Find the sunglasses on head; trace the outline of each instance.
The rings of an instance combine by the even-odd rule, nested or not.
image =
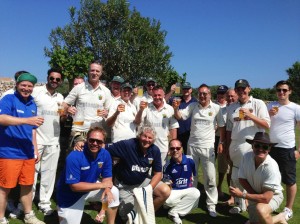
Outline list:
[[[256,143],[254,143],[254,148],[256,149],[260,149],[260,148],[266,151],[267,150],[269,150],[270,146],[266,144]]]
[[[170,151],[172,151],[172,152],[176,150],[176,151],[180,151],[181,149],[181,147],[170,147]]]
[[[101,145],[105,142],[103,141],[98,139],[90,138],[89,137],[88,141],[90,144],[94,144],[92,143],[96,142],[96,144]]]
[[[61,78],[59,78],[49,77],[49,80],[54,81],[55,79],[56,82],[60,82],[61,80]]]
[[[285,93],[290,90],[287,89],[283,89],[277,88],[276,90],[279,94],[281,92]]]

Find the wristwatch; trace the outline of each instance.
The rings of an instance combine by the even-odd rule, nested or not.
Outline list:
[[[242,197],[244,199],[246,199],[247,192],[243,192]]]

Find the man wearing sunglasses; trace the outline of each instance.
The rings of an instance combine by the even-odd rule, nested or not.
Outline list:
[[[61,70],[56,68],[50,68],[47,73],[47,84],[40,86],[36,86],[33,90],[32,95],[37,106],[37,113],[44,118],[44,123],[37,130],[37,142],[39,153],[41,157],[40,161],[36,164],[35,181],[33,187],[33,197],[34,199],[38,175],[40,173],[40,187],[38,208],[46,215],[50,215],[54,212],[51,208],[51,202],[50,200],[53,192],[58,160],[60,153],[60,146],[59,142],[60,130],[60,115],[57,109],[62,106],[63,96],[55,90],[62,84],[63,78]]]
[[[239,187],[241,191],[243,188],[240,184],[238,180],[238,171],[243,155],[249,151],[251,151],[251,145],[246,142],[246,138],[253,138],[256,132],[262,132],[270,127],[270,119],[266,105],[262,100],[253,98],[250,94],[251,89],[250,85],[248,81],[244,79],[240,79],[235,82],[235,91],[238,96],[238,102],[233,103],[229,106],[227,111],[226,134],[226,142],[227,148],[225,152],[229,154],[231,160],[233,165],[232,168],[232,173],[231,177],[233,187]],[[236,206],[230,209],[229,212],[232,214],[236,214],[246,210],[246,204],[244,198],[235,198]],[[232,202],[228,200],[228,204],[232,204]]]
[[[297,190],[296,179],[296,160],[295,153],[296,151],[297,159],[299,156],[299,149],[295,151],[296,146],[295,135],[295,129],[296,125],[300,120],[300,106],[290,101],[289,98],[292,92],[292,88],[291,83],[287,81],[282,80],[276,83],[276,93],[278,101],[271,102],[268,106],[269,112],[271,118],[270,137],[272,141],[278,142],[278,144],[272,148],[270,155],[276,160],[279,166],[280,171],[282,175],[282,181],[286,186],[286,204],[284,210],[286,220],[293,218],[293,213],[292,209],[294,202]]]
[[[200,195],[200,191],[194,187],[192,182],[193,178],[196,174],[195,164],[192,158],[183,154],[183,150],[180,140],[174,139],[169,142],[169,153],[171,156],[171,158],[164,168],[164,177],[167,177],[167,179],[172,181],[171,186],[171,193],[169,197],[164,204],[164,206],[169,207],[168,216],[173,220],[174,224],[182,224],[182,219],[181,221],[180,216],[184,216],[188,214],[192,209],[197,207],[199,201]]]
[[[239,168],[238,177],[240,183],[246,191],[242,191],[237,187],[230,187],[230,194],[236,197],[246,199],[249,201],[248,210],[249,216],[249,220],[247,223],[253,224],[260,223],[287,223],[284,216],[284,212],[272,217],[272,213],[277,209],[278,209],[283,200],[283,196],[281,182],[281,176],[278,165],[274,159],[269,154],[272,147],[278,143],[271,143],[268,133],[262,132],[257,132],[253,139],[247,138],[246,141],[252,146],[252,151],[247,152],[243,157]]]
[[[156,85],[156,80],[154,78],[150,77],[146,79],[146,83],[144,88],[146,88],[146,92],[144,92],[143,97],[137,97],[137,94],[134,94],[133,98],[131,98],[131,100],[135,106],[138,111],[140,107],[141,98],[142,99],[148,103],[151,103],[153,100],[153,96],[152,98],[153,93],[153,89]],[[137,89],[136,90],[137,92]],[[135,93],[135,90],[134,91]]]
[[[85,204],[86,201],[93,202],[98,202],[105,197],[107,197],[109,203],[107,213],[108,215],[107,224],[114,224],[118,206],[119,204],[119,192],[117,188],[113,186],[112,179],[112,161],[109,153],[103,148],[106,136],[104,129],[98,127],[94,127],[89,130],[87,134],[87,140],[83,148],[83,152],[79,151],[73,151],[67,156],[65,167],[61,175],[57,185],[57,195],[58,213],[60,221],[60,224],[80,224]]]

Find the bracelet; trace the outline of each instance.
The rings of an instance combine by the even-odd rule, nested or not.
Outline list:
[[[224,141],[220,141],[219,144],[224,144],[225,142]]]
[[[246,199],[247,192],[243,192],[242,197],[244,199]]]

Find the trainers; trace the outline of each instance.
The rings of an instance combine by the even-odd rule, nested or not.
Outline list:
[[[54,211],[51,207],[46,207],[44,208],[39,208],[39,209],[45,216],[52,215]]]
[[[13,219],[17,219],[22,213],[23,211],[23,207],[21,203],[18,203],[17,209],[16,207],[15,210],[9,214],[9,217]]]
[[[38,219],[35,215],[33,211],[29,212],[31,213],[25,214],[24,221],[26,224],[45,224],[44,222]]]
[[[216,216],[217,218],[217,214],[215,208],[215,207],[210,206],[209,205],[208,210],[210,216],[215,218]]]
[[[284,213],[285,220],[287,221],[292,218],[293,218],[293,211],[290,209],[286,207],[285,207],[282,213]]]
[[[0,219],[0,224],[9,224],[9,221],[5,218],[7,217],[2,217],[4,218]]]
[[[182,224],[182,220],[180,218],[178,214],[171,214],[173,215],[169,214],[168,213],[169,218],[173,221],[174,224]]]

